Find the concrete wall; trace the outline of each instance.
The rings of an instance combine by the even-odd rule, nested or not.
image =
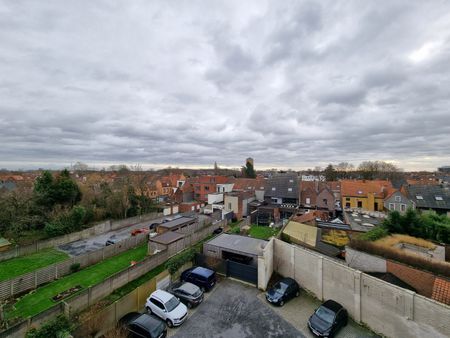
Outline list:
[[[80,263],[80,268],[84,268],[99,262],[128,250],[146,242],[147,238],[147,234],[140,234],[126,239],[125,239],[117,243],[86,254],[70,258],[62,262],[56,263],[32,272],[7,280],[0,282],[0,300],[3,300],[26,291],[34,289],[41,285],[62,277],[71,273],[70,266],[76,263]]]
[[[320,255],[312,251],[283,242],[278,239],[274,239],[274,270],[285,276],[293,277],[304,288],[308,290],[321,300],[333,299],[341,303],[348,311],[351,317],[358,322],[362,322],[375,331],[389,337],[450,337],[450,307],[446,305],[421,296],[411,291],[396,286],[351,268],[338,261]]]
[[[272,238],[263,250],[263,254],[258,257],[258,289],[265,291],[273,272],[273,261],[274,243],[274,239]]]
[[[111,221],[109,220],[103,222],[84,230],[45,240],[37,241],[32,244],[24,246],[18,246],[7,251],[0,252],[0,262],[9,259],[22,256],[29,254],[34,253],[43,249],[49,248],[76,241],[88,238],[127,226],[138,223],[161,217],[163,215],[159,213],[149,213],[151,214],[142,215],[122,220]]]
[[[369,254],[359,251],[353,249],[347,246],[346,249],[346,257],[345,255],[346,263],[351,267],[362,271],[373,272],[380,272],[384,273],[387,272],[387,266],[386,259]]]

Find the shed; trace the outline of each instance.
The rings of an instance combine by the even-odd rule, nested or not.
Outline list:
[[[5,251],[9,249],[11,245],[11,243],[6,239],[2,237],[0,237],[0,252],[3,251]]]
[[[234,261],[249,265],[257,266],[257,257],[261,255],[268,242],[264,240],[238,235],[222,234],[203,244],[203,254],[210,257]]]
[[[198,223],[196,218],[188,217],[181,217],[174,220],[159,224],[157,227],[157,233],[161,234],[162,233],[169,231],[174,231],[182,229],[194,224]]]

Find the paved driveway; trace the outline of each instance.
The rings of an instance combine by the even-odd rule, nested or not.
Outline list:
[[[307,322],[311,314],[320,306],[321,302],[308,294],[304,291],[302,291],[299,297],[292,299],[282,307],[273,306],[265,301],[264,293],[259,293],[258,298],[264,303],[266,307],[270,307],[274,311],[290,323],[305,336],[309,338],[316,337],[308,330]],[[347,326],[341,329],[335,337],[336,338],[374,338],[379,336],[359,325],[349,318]]]
[[[207,295],[204,302],[193,311],[191,311],[189,318],[182,326],[176,329],[170,329],[168,337],[185,338],[192,338],[196,337],[203,338],[217,338],[221,337],[233,338],[278,337],[283,338],[298,337],[303,338],[304,336],[298,330],[270,308],[264,305],[262,301],[257,297],[260,292],[255,287],[246,285],[229,279],[224,279]]]
[[[123,240],[131,236],[131,231],[135,229],[142,228],[148,228],[149,225],[153,223],[161,223],[164,218],[169,218],[174,216],[167,216],[156,219],[143,222],[125,227],[121,229],[112,231],[86,239],[73,242],[58,246],[58,249],[65,252],[71,256],[78,256],[90,252],[95,251],[104,247],[107,240],[110,239]],[[202,219],[209,219],[209,217],[204,215],[197,215]]]

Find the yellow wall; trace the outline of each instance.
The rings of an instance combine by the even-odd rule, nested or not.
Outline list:
[[[378,203],[378,211],[383,211],[384,207],[383,205],[385,201],[381,198],[374,197],[373,195],[369,194],[369,197],[346,197],[342,197],[342,207],[345,208],[348,202],[349,203],[350,203],[350,208],[358,208],[358,201],[362,201],[362,209],[364,210],[371,211],[375,211],[375,203]],[[351,199],[348,201],[347,198]]]

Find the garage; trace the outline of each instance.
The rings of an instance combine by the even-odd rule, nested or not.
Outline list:
[[[203,249],[203,256],[214,258],[226,262],[226,275],[232,277],[252,283],[257,285],[257,272],[258,256],[262,255],[264,249],[268,242],[263,240],[238,235],[222,234],[204,244]]]

